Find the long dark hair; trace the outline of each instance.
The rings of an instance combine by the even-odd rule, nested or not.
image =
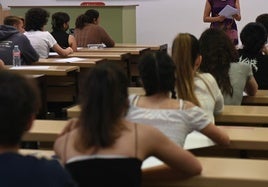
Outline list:
[[[119,136],[123,126],[120,125],[122,117],[127,113],[128,105],[128,89],[127,91],[128,81],[127,76],[122,68],[114,64],[110,63],[104,63],[98,65],[91,70],[89,72],[85,79],[81,92],[80,96],[82,109],[80,119],[80,134],[78,147],[79,147],[83,150],[87,148],[92,146],[99,147],[106,147],[112,145]]]
[[[200,71],[209,73],[213,75],[217,82],[219,87],[223,93],[232,96],[233,94],[233,88],[231,84],[229,73],[230,65],[233,62],[238,62],[238,53],[229,37],[228,37],[224,31],[216,28],[209,28],[203,32],[199,40],[200,44],[200,50],[202,57],[202,62],[200,66]]]
[[[141,57],[139,61],[138,67],[139,71],[143,84],[146,93],[146,97],[157,93],[162,93],[171,92],[172,96],[172,98],[176,98],[175,89],[174,90],[175,84],[175,66],[170,56],[165,52],[148,52]]]
[[[64,24],[69,22],[70,20],[70,18],[68,14],[64,12],[57,12],[52,15],[52,20],[51,22],[53,31],[61,31],[61,30],[65,31],[64,28]]]

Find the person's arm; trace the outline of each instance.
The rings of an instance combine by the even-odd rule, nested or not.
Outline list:
[[[202,169],[202,167],[199,161],[189,152],[183,149],[170,140],[170,139],[163,134],[157,129],[150,126],[138,125],[138,127],[142,127],[142,129],[138,128],[139,135],[139,137],[142,133],[144,138],[140,139],[139,147],[144,150],[144,149],[148,151],[147,157],[151,156],[155,156],[166,164],[176,172],[176,176],[180,178],[183,178],[197,175],[201,173]],[[147,133],[144,133],[143,129],[146,129]]]
[[[115,43],[114,41],[103,28],[99,27],[101,29],[99,29],[101,37],[102,42],[108,47],[114,47]]]
[[[224,16],[220,16],[212,17],[211,14],[211,8],[212,10],[210,3],[209,4],[208,0],[206,0],[206,1],[203,17],[203,22],[220,22],[224,21],[225,17]]]
[[[69,35],[68,40],[69,45],[72,49],[74,53],[75,52],[77,51],[77,44],[76,40],[73,35]]]
[[[3,69],[5,69],[5,65],[3,61],[0,59],[0,70]]]
[[[208,137],[216,143],[220,145],[228,145],[230,144],[230,140],[228,135],[223,131],[213,124],[211,123],[209,124],[204,128],[200,130],[200,132]]]
[[[252,96],[256,95],[258,89],[258,85],[253,75],[249,77],[247,81],[245,86],[245,90],[244,91],[248,94],[246,95]]]
[[[65,49],[61,48],[57,43],[54,45],[53,45],[52,49],[56,52],[61,56],[63,57],[67,57],[69,54],[73,53],[73,51],[71,47],[69,47]]]
[[[241,13],[239,0],[236,0],[235,4],[235,8],[237,9],[239,13],[234,15],[233,14],[233,18],[237,21],[240,21],[241,19]]]

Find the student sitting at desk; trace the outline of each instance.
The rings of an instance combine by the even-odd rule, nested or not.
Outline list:
[[[69,174],[62,167],[57,160],[47,160],[43,158],[40,159],[32,156],[23,156],[18,153],[19,145],[23,134],[30,129],[35,118],[35,115],[38,110],[38,105],[39,101],[36,87],[31,80],[18,74],[14,74],[8,71],[2,70],[0,72],[0,152],[0,187],[15,187],[19,186],[36,187],[36,186],[41,187],[55,186],[60,187],[70,187],[75,186]]]
[[[21,64],[24,65],[30,65],[39,60],[39,56],[33,47],[28,39],[25,35],[21,33],[23,28],[23,24],[20,17],[14,16],[9,16],[4,19],[4,21],[5,25],[0,25],[0,59],[2,59],[6,65],[13,65],[13,57],[12,53],[14,46],[14,45],[18,45],[21,52]]]
[[[41,8],[31,8],[33,9],[29,9],[26,13],[25,20],[25,28],[26,32],[24,33],[28,38],[35,49],[41,58],[48,58],[50,49],[51,48],[61,56],[65,57],[72,53],[73,53],[73,51],[71,47],[67,47],[66,49],[61,48],[55,39],[48,31],[44,31],[44,27],[47,23],[49,15],[49,13],[45,10]]]
[[[201,172],[201,165],[192,154],[178,146],[156,129],[152,127],[126,121],[125,116],[127,112],[129,104],[128,97],[128,79],[122,68],[111,63],[103,63],[94,67],[85,78],[81,94],[81,114],[78,120],[72,120],[66,130],[56,141],[54,147],[55,151],[79,185],[80,187],[99,186],[137,187],[141,186],[141,165],[143,160],[150,156],[155,156],[174,169],[174,172],[180,177],[187,177],[197,175]]]
[[[253,74],[258,84],[258,89],[263,89],[267,90],[268,88],[268,78],[267,74],[268,68],[268,56],[267,54],[263,54],[263,49],[267,41],[267,32],[265,28],[262,24],[253,22],[252,23],[248,23],[242,30],[240,34],[240,38],[243,45],[243,48],[238,50],[240,55],[240,61],[251,65],[253,72]]]
[[[223,96],[220,90],[216,81],[212,75],[208,73],[203,73],[198,71],[199,67],[202,62],[202,56],[200,55],[199,42],[196,37],[190,34],[186,33],[181,33],[176,36],[173,42],[172,49],[172,57],[174,62],[176,66],[176,86],[178,97],[185,100],[190,101],[196,105],[202,108],[208,115],[212,123],[215,123],[214,114],[219,114],[223,110],[224,104]]]
[[[199,40],[200,44],[200,50],[202,57],[202,62],[200,66],[200,71],[204,73],[209,73],[213,75],[217,82],[220,89],[221,89],[224,99],[224,105],[240,105],[242,101],[243,95],[244,90],[248,95],[253,96],[255,95],[258,89],[258,85],[253,75],[251,67],[249,64],[238,62],[238,54],[235,48],[230,39],[223,30],[218,29],[214,28],[209,28],[202,33]]]
[[[53,31],[51,32],[52,36],[56,39],[57,43],[64,49],[70,47],[71,47],[74,52],[77,51],[77,44],[75,39],[73,35],[71,35],[66,32],[69,28],[69,24],[70,18],[68,14],[64,12],[57,12],[52,15],[52,20],[51,22]]]
[[[91,9],[87,11],[86,12],[86,13],[81,15],[77,17],[75,25],[76,27],[74,31],[74,35],[77,41],[78,46],[81,47],[87,47],[88,44],[103,44],[107,47],[112,47],[116,44],[113,40],[107,33],[99,24],[100,20],[99,12],[97,10]]]
[[[187,101],[180,99],[176,99],[175,88],[175,65],[166,52],[157,52],[155,53],[148,53],[141,57],[138,67],[141,78],[145,91],[145,96],[134,95],[130,95],[130,108],[127,117],[127,119],[133,122],[146,124],[158,128],[174,142],[183,147],[186,136],[194,130],[199,131],[210,138],[218,144],[227,145],[229,142],[229,137],[211,122],[205,112],[200,108]],[[170,92],[172,97],[170,99]]]

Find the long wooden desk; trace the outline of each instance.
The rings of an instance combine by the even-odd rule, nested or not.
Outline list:
[[[96,64],[101,63],[106,61],[105,59],[101,58],[74,58],[70,57],[72,58],[55,58],[39,59],[39,61],[34,64],[37,65],[54,66],[77,66],[81,69],[82,68],[91,68],[95,66]]]
[[[12,66],[8,67],[9,72],[10,71],[17,72],[23,74],[42,74],[52,76],[65,76],[69,74],[70,73],[79,71],[79,67],[77,66],[35,66],[29,65],[29,66],[11,67]]]
[[[148,48],[152,51],[166,51],[167,53],[168,46],[167,44],[153,45],[148,45],[128,43],[116,43],[114,47],[115,48],[135,48],[139,47],[144,48]]]
[[[66,126],[67,122],[68,121],[54,120],[35,120],[33,125],[30,131],[25,134],[22,139],[24,141],[37,141],[50,142],[54,142],[58,136],[62,131],[65,126]]]
[[[142,167],[142,187],[149,187],[151,186],[156,187],[177,187],[181,186],[194,187],[230,187],[234,186],[241,187],[239,186],[248,187],[266,187],[268,184],[268,161],[264,160],[224,158],[197,157],[201,164],[203,169],[201,175],[182,180],[178,179],[175,172],[173,171],[167,166],[157,159],[153,157],[150,157],[144,161]],[[22,149],[18,151],[25,155],[30,155],[38,157],[44,157],[50,159],[55,155],[54,151],[42,150],[34,150]]]
[[[233,124],[238,125],[249,124],[253,126],[263,124],[268,124],[268,106],[237,106],[225,105],[224,108],[223,112],[215,117],[216,124],[226,125]],[[78,117],[80,113],[80,107],[77,105],[67,109],[67,116],[70,117]]]
[[[201,175],[182,180],[178,179],[175,172],[171,169],[154,158],[150,158],[144,162],[143,167],[143,173],[142,186],[145,187],[198,187],[253,187],[268,187],[268,160],[237,159],[202,157],[198,157],[198,158],[202,165],[203,169]],[[146,163],[151,162],[151,163],[146,165]],[[154,167],[154,162],[156,163]]]
[[[216,124],[228,125],[229,124],[234,124],[238,125],[249,124],[253,126],[255,125],[264,124],[268,124],[268,106],[241,106],[225,105],[222,113],[216,116],[215,115],[215,120]]]
[[[229,150],[227,149],[240,150],[257,150],[268,151],[268,128],[254,127],[248,127],[226,126],[220,126],[220,128],[224,130],[229,136],[231,141],[231,145],[225,147],[212,144],[203,143],[204,145],[200,144],[200,140],[201,141],[208,139],[207,137],[202,137],[199,140],[199,136],[193,136],[190,138],[187,137],[186,141],[190,144],[195,145],[197,142],[199,145],[195,148],[206,147],[210,147],[214,149],[222,149]],[[59,133],[60,133],[67,123],[67,121],[45,120],[35,120],[33,127],[23,138],[24,141],[45,141],[54,142],[57,137]],[[191,145],[185,149],[195,149]]]
[[[123,62],[127,60],[129,60],[129,56],[130,54],[126,52],[108,52],[110,53],[104,52],[81,52],[77,51],[79,52],[75,52],[69,55],[68,57],[72,57],[89,58],[102,58],[106,59],[110,61],[119,61]]]
[[[255,96],[243,96],[242,105],[255,105],[262,106],[260,105],[268,106],[268,90],[258,90]]]
[[[117,52],[121,52],[128,53],[132,55],[140,55],[145,52],[149,50],[149,48],[143,47],[130,47],[132,48],[126,47],[122,47],[118,48],[116,47],[112,47],[110,48],[95,48],[97,49],[93,48],[78,48],[78,52],[95,52],[99,53],[97,52],[107,53],[112,52],[110,53]]]
[[[46,75],[46,88],[47,102],[75,102],[77,98],[78,92],[78,74],[79,70],[80,70],[78,66],[37,66],[33,65],[31,66],[12,67],[8,67],[9,69],[7,70],[14,72],[22,74],[42,74]]]

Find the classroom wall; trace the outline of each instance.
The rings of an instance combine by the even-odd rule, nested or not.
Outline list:
[[[209,26],[208,22],[203,24],[202,19],[205,0],[138,0],[134,1],[128,0],[105,0],[105,4],[138,4],[136,21],[137,27],[137,44],[153,44],[168,43],[170,47],[175,36],[180,32],[189,32],[199,37],[203,30]],[[255,20],[256,16],[262,13],[267,13],[268,1],[266,0],[240,0],[242,19],[238,24],[239,32],[246,23]],[[1,0],[2,6],[6,8],[10,5],[17,5],[15,6],[24,5],[26,6],[31,5],[78,5],[83,1],[73,0],[48,0],[44,1],[32,0]]]

